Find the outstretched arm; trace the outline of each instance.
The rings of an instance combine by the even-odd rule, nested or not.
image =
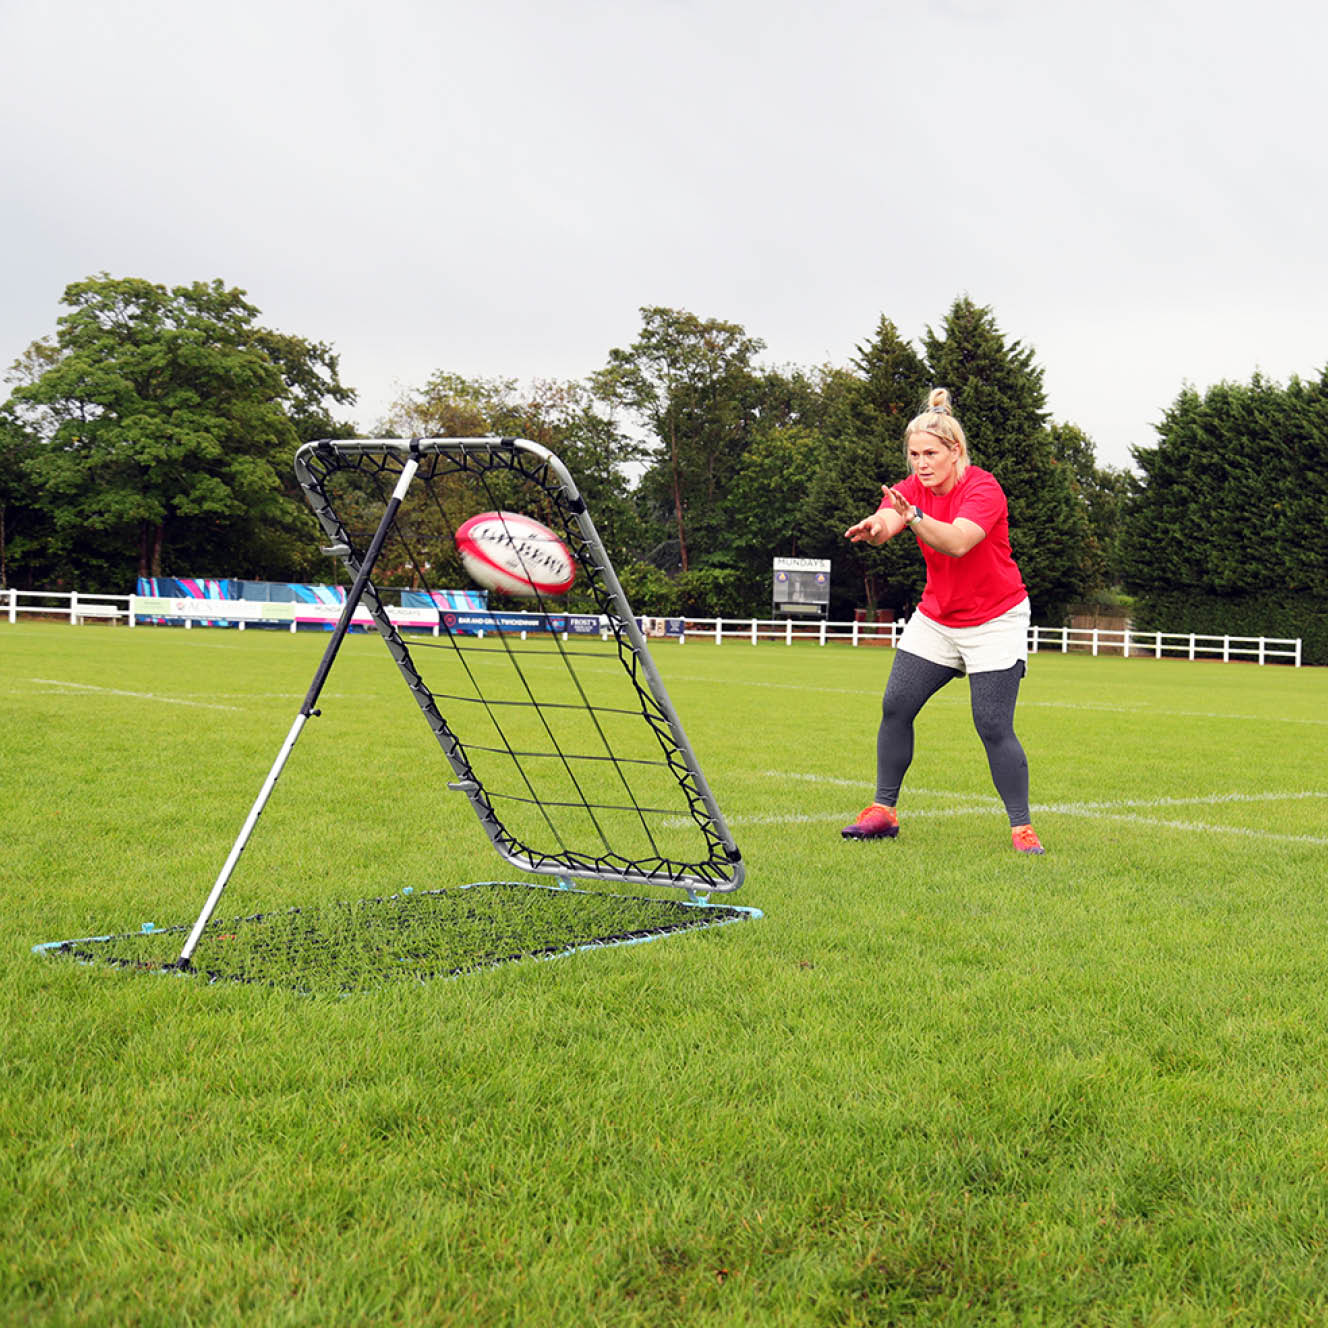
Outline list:
[[[986,537],[986,531],[979,525],[966,517],[957,517],[954,522],[945,522],[926,515],[916,518],[914,505],[896,490],[887,486],[882,487],[892,506],[889,514],[897,517],[902,523],[909,524],[920,540],[940,552],[955,558],[964,556]]]
[[[866,542],[877,547],[892,538],[905,528],[907,520],[893,507],[884,503],[877,511],[847,529],[845,535],[851,542]],[[883,484],[882,492],[888,500],[894,490]]]

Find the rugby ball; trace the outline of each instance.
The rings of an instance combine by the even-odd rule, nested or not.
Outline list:
[[[481,513],[468,519],[456,531],[456,544],[465,570],[477,582],[488,589],[515,596],[562,595],[571,587],[575,576],[575,562],[568,548],[551,529],[530,517],[506,511]]]

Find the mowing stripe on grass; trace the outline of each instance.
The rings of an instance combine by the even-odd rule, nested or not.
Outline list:
[[[1328,719],[1274,715],[1256,715],[1236,713],[1165,709],[1143,706],[1126,706],[1103,703],[1021,700],[1018,705],[1049,708],[1104,711],[1116,713],[1125,713],[1228,720],[1250,721],[1262,723],[1273,722],[1321,726],[1328,725]]]
[[[1048,701],[1021,697],[1018,708],[1053,708],[1155,716],[1169,716],[1255,722],[1274,722],[1320,726],[1328,725],[1328,719],[1288,716],[1184,710],[1138,705],[1125,705],[1102,702]],[[799,682],[785,683],[744,679],[743,688],[765,688],[827,694],[880,697],[884,687],[871,689],[827,687]],[[676,673],[671,670],[666,674],[668,682],[679,681],[724,685],[732,680]],[[967,705],[967,701],[960,693],[947,695],[942,691],[933,696],[927,704]]]
[[[169,697],[151,693],[137,692],[59,680],[34,678],[29,680],[39,685],[57,688],[67,692],[84,693],[93,693],[157,701],[162,703],[232,711],[240,710],[240,707]]]

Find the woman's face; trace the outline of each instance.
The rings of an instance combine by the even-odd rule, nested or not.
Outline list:
[[[957,451],[937,436],[929,433],[918,432],[909,435],[907,442],[907,456],[912,471],[926,488],[943,494],[952,489],[956,481],[955,470]]]

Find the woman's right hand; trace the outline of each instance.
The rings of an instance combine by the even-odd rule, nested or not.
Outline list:
[[[888,537],[888,531],[883,513],[878,511],[845,530],[845,536],[852,542],[867,542],[873,545],[879,545]]]

